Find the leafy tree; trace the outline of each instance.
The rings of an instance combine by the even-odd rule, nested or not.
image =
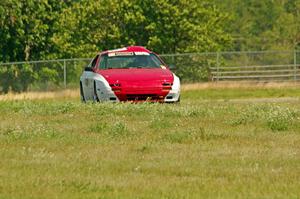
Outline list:
[[[57,0],[40,0],[38,3],[34,0],[5,0],[0,5],[0,11],[1,15],[0,22],[0,36],[1,41],[0,46],[2,51],[1,56],[1,61],[26,61],[45,58],[54,51],[51,41],[52,36],[55,31],[53,28],[53,23],[57,20],[58,14],[64,5],[63,1]]]
[[[55,46],[51,41],[52,36],[55,31],[53,28],[53,24],[57,19],[59,12],[68,2],[64,2],[59,0],[40,0],[38,3],[34,0],[7,0],[5,1],[1,1],[0,8],[0,47],[1,51],[0,58],[0,62],[26,61],[44,59],[53,57],[55,51]],[[9,77],[5,82],[1,81],[4,92],[7,92],[10,88],[14,91],[26,91],[28,87],[33,81],[37,79],[37,75],[40,68],[38,67],[30,67],[27,65],[9,66],[6,70],[2,70],[2,76]],[[56,70],[54,67],[52,70]]]
[[[300,0],[284,0],[280,1],[268,0],[260,1],[262,0],[213,0],[214,3],[220,8],[233,15],[233,23],[228,23],[228,27],[227,31],[231,33],[235,41],[234,50],[267,50],[274,49],[276,50],[281,49],[288,50],[292,49],[296,46],[299,46],[300,40],[300,30],[299,25],[300,17]]]
[[[230,45],[231,37],[225,30],[224,22],[229,19],[228,15],[221,12],[213,5],[205,1],[200,2],[195,0],[187,1],[182,0],[174,1],[157,0],[155,1],[143,1],[142,5],[143,5],[147,22],[145,28],[146,32],[148,35],[147,42],[147,46],[161,53],[192,52],[218,51],[226,49]]]
[[[60,28],[53,38],[53,40],[64,54],[69,57],[87,56],[91,52],[123,46],[130,45],[142,45],[161,53],[190,52],[212,51],[225,49],[230,43],[230,35],[224,31],[224,23],[228,18],[227,14],[222,14],[216,7],[208,3],[200,3],[195,0],[187,2],[183,0],[173,1],[158,0],[150,1],[134,0],[130,1],[112,0],[108,1],[104,0],[98,0],[91,2],[87,0],[83,0],[62,11],[60,20],[57,24]]]

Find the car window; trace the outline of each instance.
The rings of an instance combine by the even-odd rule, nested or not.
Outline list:
[[[102,55],[100,59],[100,62],[98,68],[101,69],[106,69],[107,60],[107,56]]]
[[[115,56],[110,56],[110,57],[106,54],[101,56],[100,64],[99,64],[98,68],[101,69],[123,68],[160,68],[163,64],[156,55],[152,54],[146,55],[131,55],[119,56],[121,55]]]
[[[162,62],[156,55],[152,54],[151,53],[152,61],[157,65],[164,65],[164,63],[162,63]]]

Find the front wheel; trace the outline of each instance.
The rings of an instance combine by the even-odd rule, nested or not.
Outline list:
[[[178,99],[176,102],[176,103],[180,103],[180,95]]]
[[[86,101],[84,95],[82,84],[81,80],[80,82],[80,94],[81,102],[85,103]]]
[[[97,92],[96,82],[94,80],[94,84],[93,95],[93,101],[95,102],[99,102],[100,101],[98,97]]]

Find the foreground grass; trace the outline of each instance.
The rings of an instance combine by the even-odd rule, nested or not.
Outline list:
[[[184,91],[182,103],[173,105],[167,104],[82,104],[74,99],[66,99],[59,101],[48,100],[24,101],[4,101],[0,103],[0,198],[202,198],[300,198],[300,105],[299,100],[288,102],[239,102],[230,100],[236,94],[228,94],[225,101],[203,100],[199,95],[208,92],[207,96],[214,96],[213,91]],[[238,98],[246,98],[241,93]],[[211,99],[221,99],[221,97],[211,97]],[[223,90],[225,97],[227,92]]]

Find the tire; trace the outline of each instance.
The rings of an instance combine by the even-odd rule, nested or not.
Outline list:
[[[81,102],[85,103],[86,101],[84,95],[82,84],[81,80],[80,82],[80,94]]]
[[[180,95],[177,101],[167,102],[165,103],[172,104],[179,104],[180,102]]]
[[[178,99],[176,102],[176,103],[180,103],[180,95]]]
[[[100,102],[99,97],[98,99],[97,92],[96,83],[94,80],[94,84],[93,95],[93,101],[96,102]]]

